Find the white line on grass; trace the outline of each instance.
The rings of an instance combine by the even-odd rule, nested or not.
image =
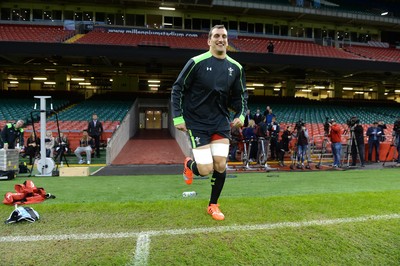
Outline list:
[[[151,239],[150,240],[150,235],[146,233],[140,233],[137,239],[135,255],[133,262],[133,264],[127,264],[129,265],[133,265],[138,266],[143,265],[147,265],[147,261],[149,256],[150,247],[150,243]]]
[[[381,220],[400,219],[400,214],[389,214],[387,215],[377,215],[357,217],[343,218],[324,220],[315,220],[300,222],[286,222],[267,224],[245,225],[238,225],[184,229],[161,230],[155,231],[134,232],[116,233],[104,233],[82,234],[45,235],[21,236],[6,236],[0,237],[0,243],[7,242],[16,242],[56,240],[79,240],[102,239],[129,238],[137,238],[135,255],[131,264],[129,265],[146,265],[149,256],[151,236],[172,235],[182,235],[189,234],[210,233],[240,231],[265,230],[283,228],[291,228],[313,226],[318,226],[339,224],[357,222],[363,222],[375,220]]]
[[[92,176],[96,174],[98,172],[104,168],[104,167],[105,166],[101,167],[89,175],[93,175]]]

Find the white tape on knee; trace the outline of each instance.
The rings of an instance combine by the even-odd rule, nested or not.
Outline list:
[[[213,160],[211,150],[210,148],[205,148],[207,149],[202,148],[204,149],[195,149],[191,150],[193,151],[194,158],[197,164],[212,164],[213,162]]]
[[[229,144],[221,143],[212,143],[211,146],[211,150],[212,156],[218,156],[227,157],[229,153]]]

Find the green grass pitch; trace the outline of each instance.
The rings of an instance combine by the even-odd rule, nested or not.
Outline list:
[[[190,187],[185,184],[181,175],[54,177],[31,177],[36,186],[44,189],[57,197],[32,206],[40,215],[40,220],[34,223],[0,224],[1,265],[8,265],[400,265],[400,171],[396,169],[377,170],[322,171],[304,172],[249,173],[231,174],[227,180],[219,202],[226,217],[225,221],[214,221],[206,212],[210,189],[210,179],[195,180]],[[27,178],[20,177],[15,180],[0,182],[0,195],[14,191],[14,184],[23,183]],[[3,221],[7,219],[14,207],[1,204],[0,212]],[[181,197],[184,191],[196,191],[198,196],[190,198]]]

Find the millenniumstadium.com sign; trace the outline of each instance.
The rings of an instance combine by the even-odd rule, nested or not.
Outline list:
[[[105,31],[109,33],[119,33],[126,34],[155,35],[159,36],[178,37],[191,37],[195,38],[200,37],[205,34],[204,33],[192,32],[174,31],[164,30],[142,29],[138,29],[132,28],[128,29],[122,28],[104,28]]]

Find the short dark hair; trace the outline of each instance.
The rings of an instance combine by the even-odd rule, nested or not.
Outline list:
[[[210,30],[208,35],[208,39],[211,39],[212,35],[212,31],[215,29],[226,29],[224,25],[217,25],[213,26]]]

